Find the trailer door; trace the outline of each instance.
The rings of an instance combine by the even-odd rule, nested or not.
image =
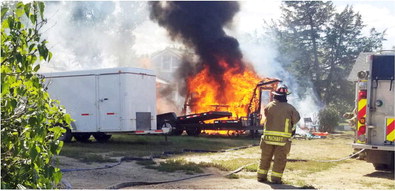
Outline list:
[[[121,130],[121,125],[120,120],[121,122],[120,103],[120,81],[119,74],[112,74],[110,75],[100,75],[98,81],[98,93],[99,101],[98,99],[100,116],[99,123],[99,127],[98,131],[103,132],[115,132]]]

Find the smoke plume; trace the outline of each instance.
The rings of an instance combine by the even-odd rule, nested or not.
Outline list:
[[[238,41],[224,32],[224,27],[230,24],[233,18],[240,8],[238,2],[181,2],[149,2],[151,13],[150,18],[166,29],[173,40],[181,40],[187,47],[192,48],[199,57],[197,62],[190,60],[185,60],[182,66],[180,67],[178,76],[182,79],[195,74],[204,68],[208,68],[210,74],[213,78],[221,87],[218,91],[224,91],[223,75],[226,69],[220,62],[222,58],[230,68],[236,68],[235,72],[243,72],[246,66],[242,61],[242,54],[240,50]]]
[[[95,1],[66,1],[60,2],[56,1],[46,2],[45,16],[48,20],[48,22],[43,30],[43,35],[48,41],[48,47],[53,54],[53,58],[50,63],[45,63],[42,68],[41,72],[89,69],[130,66],[137,67],[137,58],[132,48],[136,38],[133,34],[134,29],[141,24],[144,20],[148,19],[145,2],[123,2]]]

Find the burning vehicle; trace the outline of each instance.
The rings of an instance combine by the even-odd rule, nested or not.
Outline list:
[[[203,105],[198,112],[188,115],[178,116],[173,112],[158,115],[157,119],[158,127],[161,128],[170,128],[173,135],[181,135],[184,129],[189,136],[196,136],[203,132],[204,134],[234,135],[244,134],[248,129],[254,136],[258,130],[263,130],[261,108],[262,108],[263,100],[269,102],[273,99],[271,92],[276,89],[281,80],[277,79],[270,79],[268,78],[258,83],[254,88],[250,90],[251,94],[246,94],[242,96],[248,98],[245,104],[240,103],[237,105]],[[196,109],[196,105],[193,105],[193,98],[190,102],[186,101],[184,110],[187,110],[188,106]],[[210,110],[213,106],[216,110]],[[226,108],[225,112],[222,108]]]

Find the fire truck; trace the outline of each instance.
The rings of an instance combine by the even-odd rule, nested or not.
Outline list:
[[[258,134],[258,130],[263,130],[261,110],[262,106],[273,100],[272,92],[276,89],[281,80],[272,78],[272,79],[267,78],[258,83],[254,89],[253,94],[247,109],[247,116],[238,117],[234,117],[232,113],[227,111],[220,111],[216,110],[199,113],[194,113],[186,115],[178,116],[173,112],[166,113],[157,115],[157,124],[159,129],[163,128],[170,129],[170,135],[180,135],[185,131],[190,136],[197,136],[203,132],[226,132],[227,136],[245,134],[249,131],[253,137]],[[227,106],[219,105],[216,105],[212,107],[218,108],[226,107]],[[187,100],[183,110],[185,110],[188,105],[188,101]]]
[[[361,53],[357,59],[355,64],[350,74],[349,79],[355,82],[356,94],[355,106],[356,124],[355,140],[352,147],[356,149],[365,149],[366,156],[365,160],[373,164],[376,170],[389,170],[394,171],[394,155],[395,147],[394,142],[395,138],[394,105],[394,59],[395,51],[383,51],[376,53]]]

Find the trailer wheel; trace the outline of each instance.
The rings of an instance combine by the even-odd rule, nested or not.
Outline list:
[[[387,170],[387,165],[386,164],[378,163],[373,163],[375,170]]]
[[[170,128],[170,130],[169,135],[173,135],[178,136],[182,134],[183,133],[183,129],[180,129],[175,126],[175,125],[168,121],[164,121],[160,127],[162,128],[160,129],[166,128]]]
[[[71,142],[73,136],[70,129],[71,128],[65,127],[62,128],[66,129],[66,132],[62,134],[59,138],[59,140],[67,143]]]
[[[187,129],[186,131],[189,136],[197,136],[201,133],[201,129],[199,128],[190,128],[192,129]]]
[[[112,135],[101,132],[97,132],[99,133],[93,133],[93,137],[98,141],[96,142],[102,142],[100,143],[106,142],[110,139]]]
[[[89,139],[91,135],[90,133],[74,133],[73,135],[76,140],[80,142],[88,142]]]

